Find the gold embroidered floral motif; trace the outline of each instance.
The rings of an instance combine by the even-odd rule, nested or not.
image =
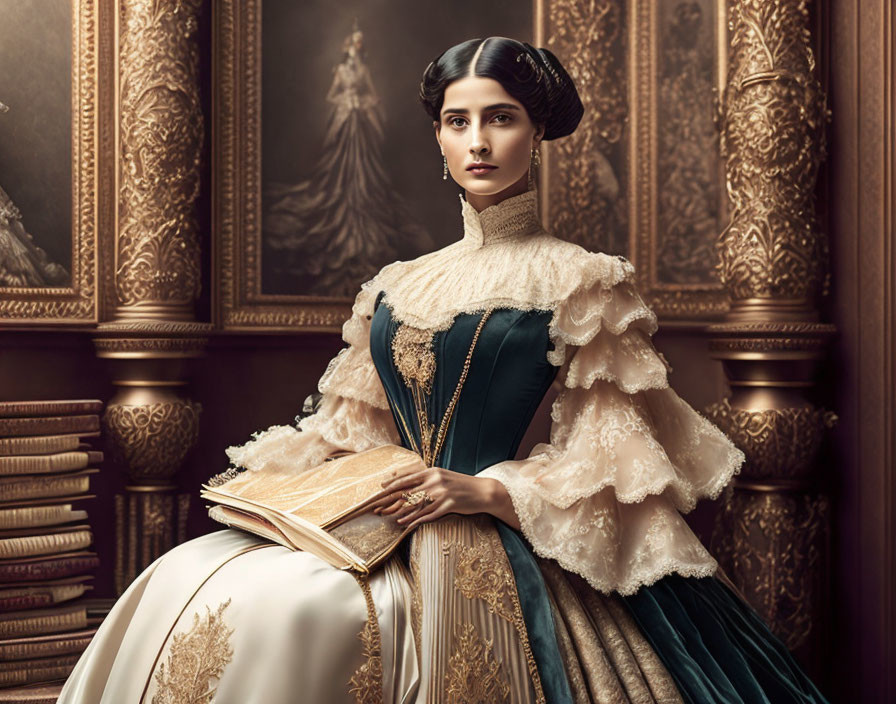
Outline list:
[[[503,555],[496,554],[494,546],[476,526],[476,546],[457,545],[458,553],[455,576],[455,588],[468,599],[478,598],[488,603],[489,611],[514,624],[511,596],[509,590],[514,586],[512,577],[503,564]],[[443,545],[443,550],[451,548],[447,545]]]
[[[427,393],[431,393],[432,385],[436,367],[436,358],[431,346],[434,334],[432,330],[425,330],[402,324],[398,327],[392,341],[393,360],[406,385],[410,386],[412,382],[417,384]]]
[[[349,682],[350,686],[349,692],[353,694],[357,704],[383,704],[383,676],[381,652],[381,636],[375,607],[367,577],[353,572],[353,575],[361,587],[367,607],[367,621],[358,636],[362,643],[362,651],[365,661],[355,672]]]
[[[223,612],[230,603],[229,599],[218,606],[214,615],[206,605],[206,618],[200,619],[199,613],[194,613],[192,625],[187,632],[174,635],[167,662],[160,665],[156,678],[158,689],[152,700],[152,704],[209,704],[217,689],[217,682],[233,655],[233,649],[228,641],[234,630],[228,627],[223,618]]]
[[[445,686],[446,701],[450,704],[490,704],[509,703],[511,687],[501,664],[493,659],[493,642],[489,639],[482,639],[471,622],[461,625],[454,639],[456,646],[448,661]]]

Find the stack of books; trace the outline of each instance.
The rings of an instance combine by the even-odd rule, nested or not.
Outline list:
[[[94,497],[89,492],[91,475],[99,471],[96,467],[103,459],[101,451],[92,449],[86,438],[99,436],[101,402],[94,400],[0,402],[0,689],[61,680],[68,675],[95,632],[95,618],[88,616],[88,605],[84,596],[90,589],[98,558],[90,549],[93,539],[85,510],[78,507],[83,500]]]

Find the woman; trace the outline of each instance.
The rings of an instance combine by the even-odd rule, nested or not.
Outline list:
[[[321,407],[294,427],[275,426],[227,452],[236,467],[302,471],[334,453],[398,442],[419,452],[430,469],[396,476],[386,484],[392,495],[377,508],[414,527],[406,559],[397,554],[367,580],[355,580],[306,553],[294,551],[227,529],[182,544],[152,564],[123,595],[74,670],[60,702],[214,701],[219,702],[824,702],[823,698],[760,619],[715,576],[717,565],[680,517],[702,497],[716,497],[745,459],[724,434],[680,399],[667,383],[668,365],[650,342],[657,320],[635,291],[631,263],[557,240],[541,229],[529,165],[540,141],[572,133],[583,113],[573,82],[551,52],[501,37],[466,41],[441,54],[425,71],[420,96],[433,121],[445,169],[462,187],[463,239],[414,261],[391,263],[362,287],[342,333],[347,344],[320,378]],[[553,406],[551,436],[523,459],[512,459],[536,408],[555,378],[563,388]]]

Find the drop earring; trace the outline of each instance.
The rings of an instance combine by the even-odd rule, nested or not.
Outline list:
[[[442,156],[443,154],[443,174],[442,178],[443,180],[447,180],[448,175],[448,171],[447,160],[443,151]]]
[[[540,153],[537,147],[533,147],[532,152],[531,158],[532,164],[536,167],[540,166],[541,162]]]

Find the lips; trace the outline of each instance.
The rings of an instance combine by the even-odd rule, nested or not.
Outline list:
[[[477,162],[468,166],[466,170],[470,171],[473,170],[489,170],[497,168],[496,166],[483,162]]]

